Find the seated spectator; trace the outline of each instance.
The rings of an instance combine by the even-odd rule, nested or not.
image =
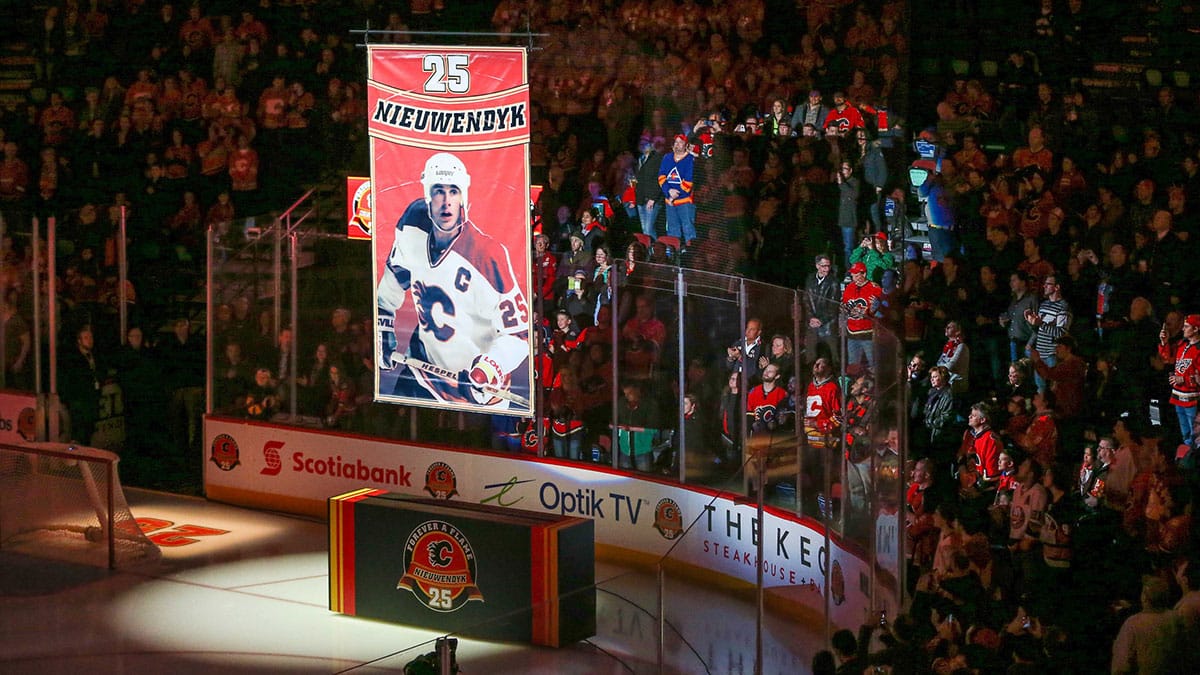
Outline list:
[[[356,394],[354,381],[348,376],[343,373],[343,367],[337,363],[330,363],[328,370],[329,398],[325,405],[323,421],[324,426],[335,428],[343,426],[356,412]]]
[[[218,359],[215,365],[217,373],[213,381],[215,405],[217,409],[229,412],[236,412],[243,409],[244,398],[254,378],[255,373],[244,356],[241,344],[235,341],[230,341],[225,344],[222,357]]]
[[[279,385],[271,376],[271,370],[265,366],[255,369],[253,383],[246,389],[240,412],[243,415],[252,419],[269,420],[278,409],[279,398],[277,394]]]

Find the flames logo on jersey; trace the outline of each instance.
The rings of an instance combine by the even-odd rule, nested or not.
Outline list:
[[[774,424],[778,418],[778,411],[776,406],[772,405],[764,405],[756,408],[754,412],[756,420],[760,421],[766,424]]]
[[[236,440],[228,434],[218,434],[212,441],[210,448],[210,459],[219,468],[224,471],[230,471],[240,464],[240,451]]]
[[[471,601],[483,602],[484,598],[475,581],[477,577],[476,558],[470,543],[462,532],[452,524],[436,519],[419,524],[409,535],[406,541],[404,556],[405,572],[397,584],[396,589],[406,588],[430,610],[445,613],[456,611]]]
[[[654,528],[659,531],[662,537],[668,540],[672,540],[678,537],[683,531],[682,513],[680,507],[673,499],[663,498],[657,504],[655,510]]]
[[[848,316],[853,319],[861,319],[866,317],[869,306],[867,300],[860,298],[856,298],[845,302],[845,309]]]
[[[424,490],[437,499],[447,500],[458,494],[456,487],[456,475],[452,467],[443,462],[435,462],[429,466],[426,473]]]

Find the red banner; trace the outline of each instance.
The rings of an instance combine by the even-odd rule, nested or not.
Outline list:
[[[532,367],[528,304],[530,279],[528,138],[529,134],[526,54],[522,48],[449,48],[422,46],[376,46],[369,48],[368,116],[371,147],[372,236],[376,285],[376,397],[379,401],[527,416],[531,414]]]

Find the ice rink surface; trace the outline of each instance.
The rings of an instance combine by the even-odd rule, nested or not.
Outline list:
[[[131,509],[148,535],[160,544],[163,558],[147,568],[111,571],[32,558],[0,549],[0,672],[45,675],[52,673],[351,673],[402,672],[405,664],[434,648],[437,632],[335,614],[328,609],[328,549],[325,523],[167,494],[126,488]],[[597,565],[597,636],[561,649],[460,639],[457,654],[463,673],[486,675],[513,673],[594,674],[657,673],[657,587],[652,573],[600,561]],[[693,582],[667,579],[664,611],[670,623],[664,648],[667,673],[753,673],[756,647],[754,601]],[[820,628],[766,613],[763,674],[807,673],[813,652],[821,648]]]

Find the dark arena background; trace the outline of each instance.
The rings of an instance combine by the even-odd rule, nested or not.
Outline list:
[[[1199,623],[1195,520],[1200,277],[1192,264],[1200,236],[1200,98],[1192,81],[1200,24],[1195,2],[836,0],[573,2],[107,0],[0,2],[0,640],[4,672],[163,670],[209,672],[401,670],[455,630],[463,670],[550,672],[823,672],[864,669],[1071,672],[1188,672]],[[377,276],[370,238],[398,222],[369,222],[370,201],[346,184],[370,176],[367,45],[415,45],[479,55],[492,47],[527,47],[530,218],[489,218],[486,200],[472,202],[471,219],[512,244],[529,318],[529,417],[477,413],[469,406],[409,406],[377,401]],[[331,582],[327,499],[359,490],[458,502],[480,510],[520,509],[593,525],[596,570],[569,569],[586,602],[542,602],[550,576],[530,561],[529,594],[488,589],[511,561],[469,559],[478,595],[513,602],[512,613],[478,603],[442,625],[390,625],[330,612],[339,579],[353,576],[354,552],[342,550]],[[569,628],[561,648],[481,641],[511,614],[551,635],[556,620]],[[383,581],[404,577],[403,538],[364,552]],[[674,184],[692,195],[695,236],[673,229],[688,200],[663,207]],[[469,368],[437,375],[464,398],[481,389]],[[108,542],[115,571],[92,567]],[[421,166],[405,167],[414,205]],[[134,565],[120,546],[135,540],[142,557]],[[552,560],[539,542],[526,560]],[[383,595],[377,615],[398,617]],[[474,195],[490,178],[472,173]]]

